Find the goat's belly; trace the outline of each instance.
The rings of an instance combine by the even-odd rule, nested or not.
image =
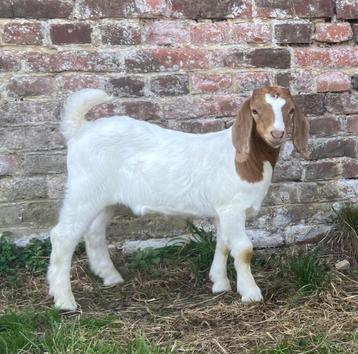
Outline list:
[[[214,211],[209,208],[203,208],[201,209],[189,207],[181,207],[159,206],[132,206],[130,207],[135,215],[142,216],[148,214],[160,214],[176,216],[191,216],[206,217],[210,217],[214,216]]]

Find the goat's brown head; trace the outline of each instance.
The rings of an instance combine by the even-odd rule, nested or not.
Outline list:
[[[262,87],[254,90],[252,96],[244,102],[240,110],[238,117],[233,126],[233,144],[237,151],[236,158],[236,162],[242,162],[248,159],[250,151],[250,145],[252,130],[255,129],[257,133],[271,148],[278,149],[286,138],[291,123],[293,127],[293,143],[297,150],[304,158],[308,158],[308,149],[309,123],[293,99],[288,89],[281,87]]]

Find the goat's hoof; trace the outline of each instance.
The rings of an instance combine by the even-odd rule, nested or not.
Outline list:
[[[244,303],[248,303],[259,302],[263,301],[263,297],[259,288],[258,288],[247,292],[244,296],[243,294],[242,297],[241,301]]]
[[[217,294],[219,293],[231,291],[231,287],[230,283],[228,279],[221,281],[219,281],[215,282],[212,287],[212,292],[213,294]]]
[[[69,298],[57,299],[55,302],[55,307],[60,310],[68,312],[66,311],[72,312],[76,311],[77,307],[77,305],[74,298],[72,297],[73,298]]]
[[[124,280],[121,275],[117,272],[117,273],[112,274],[104,279],[103,284],[106,287],[111,287],[124,282]]]

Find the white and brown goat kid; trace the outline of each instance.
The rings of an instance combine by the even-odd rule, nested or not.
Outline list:
[[[234,257],[237,274],[237,290],[245,302],[262,300],[261,292],[252,276],[250,268],[253,246],[245,231],[245,220],[247,215],[258,211],[270,185],[273,169],[279,154],[280,147],[286,136],[286,128],[293,123],[293,144],[302,155],[307,156],[308,124],[287,89],[279,87],[255,89],[252,95],[243,105],[233,126],[229,129],[214,133],[202,134],[191,134],[165,129],[153,124],[123,116],[115,116],[89,122],[83,117],[91,108],[110,99],[102,90],[85,89],[71,95],[65,103],[62,118],[62,132],[67,140],[68,150],[68,177],[65,196],[58,223],[51,231],[52,252],[48,274],[50,293],[54,298],[56,307],[72,311],[77,307],[70,284],[71,257],[77,243],[84,237],[91,269],[102,278],[105,286],[123,282],[123,278],[114,267],[107,250],[105,238],[105,228],[111,216],[109,207],[116,204],[122,204],[130,208],[137,216],[149,213],[160,213],[174,215],[189,215],[215,218],[217,229],[217,245],[210,273],[214,293],[231,290],[226,270],[228,252]]]

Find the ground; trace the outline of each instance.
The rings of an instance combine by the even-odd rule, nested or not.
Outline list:
[[[240,296],[233,292],[214,296],[211,292],[211,287],[206,268],[194,277],[192,264],[185,257],[166,262],[155,258],[148,261],[148,257],[142,262],[134,261],[117,251],[113,253],[114,261],[126,280],[123,285],[110,288],[103,288],[100,281],[89,271],[86,256],[82,253],[75,257],[72,270],[72,286],[77,301],[80,305],[80,311],[75,314],[60,314],[52,310],[52,300],[47,294],[48,290],[44,273],[34,275],[22,269],[14,277],[2,276],[1,283],[0,310],[3,315],[0,325],[0,344],[10,353],[38,353],[46,351],[52,353],[177,353],[183,352],[200,353],[358,353],[358,272],[351,268],[343,273],[334,269],[334,259],[331,255],[325,256],[328,277],[325,285],[304,291],[296,287],[291,273],[283,271],[280,262],[289,263],[291,251],[286,249],[256,254],[253,266],[253,271],[258,284],[261,288],[265,299],[263,303],[245,305],[240,302]],[[24,350],[20,350],[18,344],[4,346],[9,329],[4,321],[12,316],[21,323],[21,316],[30,316],[28,322],[35,321],[42,313],[45,318],[30,335],[32,339],[24,342]],[[65,334],[62,338],[58,338],[60,332],[70,327],[71,335]]]

